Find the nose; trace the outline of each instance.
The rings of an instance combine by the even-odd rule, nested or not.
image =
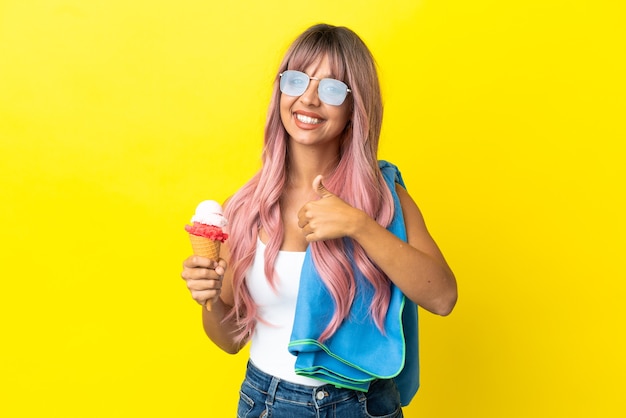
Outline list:
[[[304,93],[300,96],[300,100],[307,105],[312,105],[316,106],[320,104],[319,94],[318,96],[319,79],[311,78],[308,86]]]

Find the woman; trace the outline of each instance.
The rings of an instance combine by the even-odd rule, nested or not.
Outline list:
[[[362,388],[338,387],[322,374],[297,372],[296,357],[287,350],[293,340],[294,317],[306,321],[306,314],[296,313],[307,302],[327,318],[313,344],[321,346],[340,335],[364,289],[372,290],[365,311],[371,320],[370,327],[385,335],[395,288],[414,303],[435,314],[446,315],[454,308],[457,296],[456,281],[442,254],[428,232],[419,209],[404,188],[384,179],[376,156],[382,120],[382,99],[374,61],[367,47],[355,33],[346,28],[320,24],[312,27],[298,37],[287,51],[277,74],[266,126],[262,169],[225,204],[225,214],[230,223],[230,238],[222,247],[219,261],[193,256],[185,260],[182,275],[195,301],[202,305],[211,303],[212,310],[202,309],[204,330],[211,340],[226,352],[235,353],[251,340],[250,359],[239,403],[238,416],[342,416],[402,416],[398,389],[391,378],[369,379]],[[330,300],[316,307],[306,292],[298,292],[304,263],[310,258],[315,273],[320,277]],[[401,234],[390,230],[390,224],[398,217],[402,218]]]

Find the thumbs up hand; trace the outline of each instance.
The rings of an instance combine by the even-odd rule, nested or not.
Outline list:
[[[334,195],[326,189],[322,182],[323,176],[321,175],[317,175],[313,181],[313,188],[320,198],[333,197]]]
[[[317,175],[314,180],[312,186],[315,192],[321,199],[308,202],[301,208],[298,214],[298,225],[309,242],[339,238],[351,235],[356,228],[360,216],[363,212],[351,206],[335,195],[326,189],[322,182],[322,175]]]

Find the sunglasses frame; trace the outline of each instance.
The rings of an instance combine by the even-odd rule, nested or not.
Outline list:
[[[308,80],[303,92],[298,95],[292,95],[283,91],[282,84],[283,83],[279,83],[280,89],[282,93],[292,97],[298,97],[305,93],[309,86],[311,80],[319,81],[318,86],[318,96],[321,101],[329,105],[335,106],[339,106],[343,104],[348,95],[348,93],[352,93],[352,91],[347,84],[340,80],[335,79],[331,78],[322,78],[312,77],[305,73],[301,71],[295,70],[285,70],[284,72],[278,73],[282,81],[283,74],[290,73],[294,73],[301,74],[307,77]],[[329,80],[334,82],[338,82],[346,88],[345,94],[341,102],[337,104],[328,102],[322,98],[323,94],[324,93],[320,94],[320,87],[324,80]]]

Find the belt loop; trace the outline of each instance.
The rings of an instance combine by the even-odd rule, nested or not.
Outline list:
[[[275,377],[272,377],[268,390],[266,401],[266,405],[269,407],[273,406],[278,386],[279,382],[280,384],[280,379]]]
[[[358,401],[361,403],[366,401],[367,399],[367,397],[365,393],[366,392],[358,391],[359,390],[355,391],[357,394]]]

